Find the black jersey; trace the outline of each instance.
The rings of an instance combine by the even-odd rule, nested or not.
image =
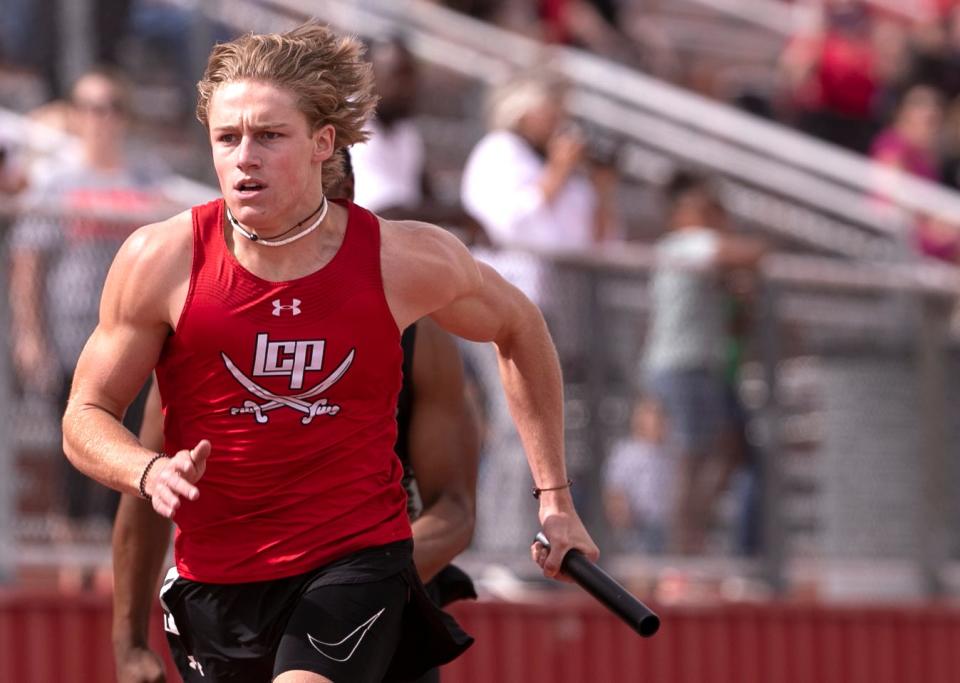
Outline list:
[[[400,341],[403,351],[402,374],[402,386],[398,397],[397,416],[397,438],[395,450],[402,464],[403,470],[402,483],[407,494],[407,512],[412,523],[422,512],[422,501],[416,484],[415,475],[409,453],[409,435],[414,401],[413,368],[414,352],[417,324],[407,326]]]

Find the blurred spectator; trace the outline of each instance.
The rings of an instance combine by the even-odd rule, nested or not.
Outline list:
[[[872,34],[874,23],[868,6],[856,0],[829,0],[824,4],[821,28],[811,34],[794,37],[780,60],[800,130],[858,152],[865,153],[876,130],[874,111],[875,100],[882,85],[878,76]]]
[[[479,141],[468,156],[461,182],[462,206],[480,223],[495,246],[540,249],[586,250],[615,235],[615,193],[619,178],[613,160],[591,161],[592,152],[582,131],[570,125],[565,109],[566,82],[552,72],[540,69],[520,74],[493,91],[488,112],[492,130]],[[583,378],[589,363],[588,351],[574,330],[582,323],[572,302],[584,300],[583,280],[570,277],[548,259],[511,250],[493,256],[495,267],[539,306],[555,339],[566,378]]]
[[[11,281],[9,294],[13,316],[13,352],[15,368],[22,390],[52,396],[65,405],[75,364],[83,345],[97,323],[99,295],[109,266],[119,246],[135,228],[170,208],[158,188],[163,176],[160,170],[129,162],[123,150],[130,96],[128,85],[120,73],[104,67],[87,73],[75,85],[69,107],[70,126],[80,137],[79,156],[64,159],[54,173],[30,186],[25,201],[26,208],[10,234]],[[97,516],[109,521],[116,501],[112,493],[82,476],[62,458],[65,481],[65,512],[72,521]],[[136,404],[126,414],[131,424],[138,420]]]
[[[667,548],[667,536],[674,507],[676,463],[664,446],[664,416],[658,404],[649,398],[641,398],[635,403],[632,415],[630,435],[615,444],[604,467],[604,507],[607,519],[617,539],[620,550],[662,554]]]
[[[354,145],[351,151],[355,173],[360,178],[355,202],[377,213],[399,208],[413,209],[424,200],[426,178],[424,140],[412,119],[418,95],[418,75],[416,62],[401,39],[393,38],[389,40],[376,42],[370,47],[369,54],[379,97],[376,114],[368,126],[369,142]]]
[[[724,370],[728,354],[729,312],[724,276],[734,270],[755,267],[765,251],[763,245],[753,239],[727,233],[727,215],[710,180],[681,171],[668,183],[669,221],[668,233],[658,241],[651,291],[651,320],[644,353],[645,380],[650,392],[663,406],[668,427],[666,445],[678,459],[678,487],[676,513],[669,538],[674,551],[691,554],[703,550],[707,524],[717,495],[716,470],[730,467],[714,460],[726,414]],[[729,457],[730,450],[719,453],[721,458]]]
[[[565,108],[566,83],[557,76],[541,70],[522,74],[494,91],[490,108],[491,132],[481,139],[469,155],[462,178],[461,194],[464,207],[479,221],[495,244],[514,243],[545,247],[585,248],[614,235],[615,190],[618,179],[612,168],[593,165],[593,175],[587,160],[587,148],[581,133],[569,125]]]
[[[372,43],[369,54],[380,99],[375,116],[368,124],[370,140],[352,147],[353,166],[358,179],[356,203],[385,217],[398,219],[411,217],[449,227],[458,226],[468,233],[467,242],[486,242],[479,225],[458,206],[451,206],[435,201],[427,172],[424,140],[413,119],[419,94],[419,72],[417,63],[404,42],[398,36]]]
[[[871,151],[872,158],[878,163],[933,182],[941,181],[941,169],[951,172],[951,165],[942,166],[938,153],[941,147],[941,134],[943,130],[944,112],[940,94],[929,86],[914,86],[905,93],[898,107],[892,125],[881,133],[874,142]],[[920,215],[917,219],[915,227],[915,237],[919,251],[926,256],[951,263],[960,263],[960,232],[955,224],[937,217]],[[896,178],[881,177],[881,183],[897,182]],[[877,189],[882,200],[886,185],[882,185]]]
[[[914,86],[905,93],[897,108],[892,125],[881,132],[872,143],[870,153],[873,160],[883,165],[890,166],[927,180],[938,181],[940,177],[939,162],[937,151],[943,118],[943,106],[939,94],[932,88],[925,86]]]

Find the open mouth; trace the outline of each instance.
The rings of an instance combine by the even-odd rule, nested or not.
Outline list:
[[[258,181],[252,180],[239,181],[235,186],[235,190],[241,193],[245,194],[258,192],[265,189],[266,185]]]

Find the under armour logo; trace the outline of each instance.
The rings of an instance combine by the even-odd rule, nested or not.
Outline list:
[[[272,315],[279,317],[282,311],[290,311],[295,316],[300,314],[301,312],[300,304],[302,303],[300,299],[293,298],[291,304],[282,304],[280,299],[276,299],[272,301],[273,309]]]

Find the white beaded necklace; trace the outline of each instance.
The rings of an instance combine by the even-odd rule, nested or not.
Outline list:
[[[319,211],[319,214],[314,222],[303,231],[292,236],[284,239],[275,238],[269,239],[264,238],[243,228],[233,215],[228,207],[226,212],[228,220],[233,228],[249,240],[263,246],[274,247],[282,246],[298,240],[316,230],[327,214],[328,204],[326,197],[324,195],[321,206],[305,219],[284,233],[279,236],[280,237],[296,229]]]

